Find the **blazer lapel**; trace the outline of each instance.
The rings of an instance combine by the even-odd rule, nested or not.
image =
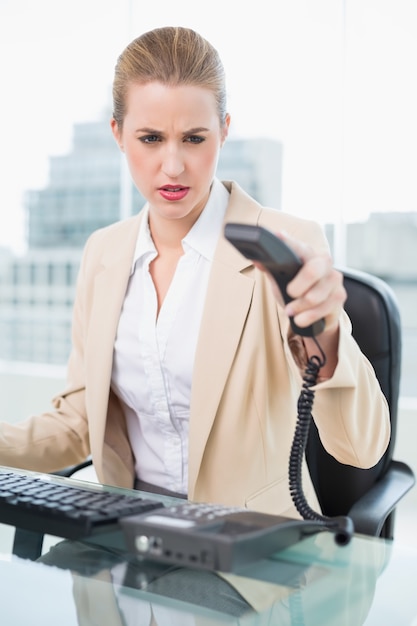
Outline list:
[[[201,324],[194,366],[191,400],[189,440],[189,493],[192,497],[204,451],[228,375],[239,341],[251,302],[254,284],[252,279],[241,273],[246,268],[253,264],[243,257],[224,237],[220,236],[212,265],[204,312]],[[231,197],[225,218],[225,223],[231,221],[257,223],[260,208],[233,184]]]
[[[121,310],[128,283],[140,219],[127,220],[125,228],[121,227],[112,240],[111,248],[105,251],[102,257],[102,270],[96,275],[93,286],[94,292],[92,299],[93,304],[90,319],[90,326],[87,336],[86,356],[89,360],[86,364],[86,369],[89,373],[89,386],[91,390],[92,405],[90,409],[90,427],[93,431],[92,442],[98,443],[97,452],[101,451],[104,437],[108,404],[108,394],[102,391],[110,388],[114,344]]]

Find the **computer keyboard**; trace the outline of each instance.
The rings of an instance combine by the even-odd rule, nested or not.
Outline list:
[[[69,479],[60,479],[47,474],[36,475],[20,473],[12,470],[0,470],[0,522],[29,530],[57,536],[68,539],[78,539],[102,532],[119,528],[118,520],[123,517],[142,513],[162,507],[163,503],[157,500],[144,498],[133,492],[129,495],[114,493],[94,484],[83,487],[78,484],[71,485]]]

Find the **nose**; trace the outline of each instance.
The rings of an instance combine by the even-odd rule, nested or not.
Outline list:
[[[162,165],[161,167],[164,174],[170,178],[176,178],[184,171],[185,167],[182,152],[180,147],[171,145],[167,145],[164,151],[162,161]]]

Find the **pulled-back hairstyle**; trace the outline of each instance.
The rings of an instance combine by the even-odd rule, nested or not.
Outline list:
[[[131,42],[120,55],[116,64],[113,85],[113,116],[121,130],[126,112],[126,97],[128,89],[131,84],[144,84],[156,81],[169,86],[187,85],[203,87],[212,91],[215,97],[220,121],[223,125],[226,115],[226,93],[224,68],[217,50],[203,37],[191,29],[180,27],[161,27],[145,33]]]

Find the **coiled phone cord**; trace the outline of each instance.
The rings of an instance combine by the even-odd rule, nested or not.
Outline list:
[[[316,337],[312,337],[320,352],[320,356],[314,355],[309,358],[303,377],[303,383],[297,406],[298,412],[296,426],[291,449],[289,467],[289,483],[291,496],[297,510],[304,520],[311,520],[321,522],[326,528],[335,532],[335,540],[340,546],[348,543],[354,531],[352,520],[348,517],[344,516],[331,517],[320,514],[312,509],[308,503],[302,487],[302,466],[310,428],[315,392],[311,389],[317,382],[319,371],[325,365],[326,357]]]

